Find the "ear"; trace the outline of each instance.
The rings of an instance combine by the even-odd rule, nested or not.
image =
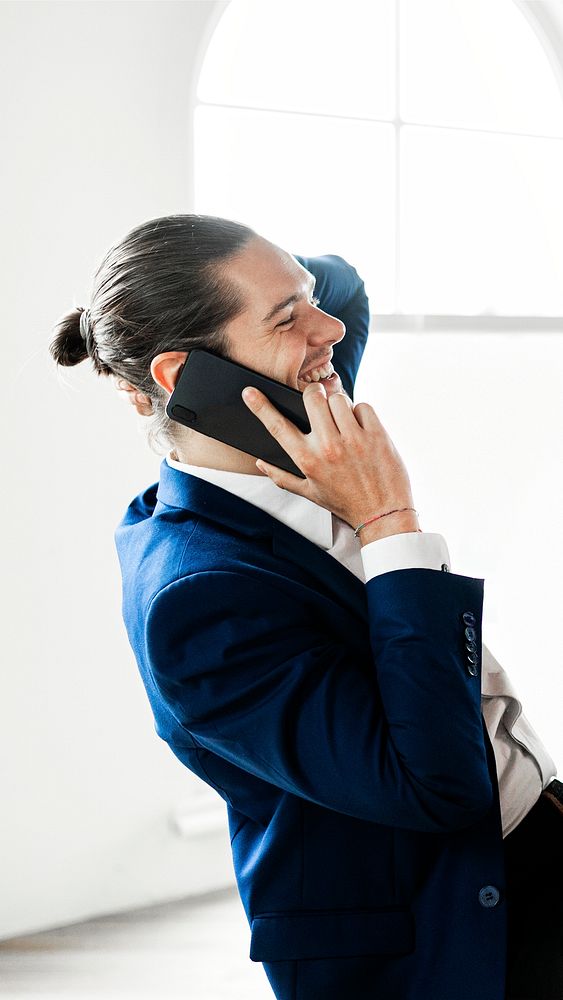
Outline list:
[[[154,413],[151,398],[143,393],[137,388],[120,377],[116,381],[116,387],[122,398],[127,400],[134,406],[138,413],[144,416],[149,416]]]
[[[151,363],[151,374],[155,382],[163,388],[170,395],[173,391],[181,370],[190,352],[184,351],[163,352],[154,358]]]

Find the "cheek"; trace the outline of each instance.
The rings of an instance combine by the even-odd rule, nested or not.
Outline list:
[[[303,368],[306,357],[306,346],[299,344],[293,344],[291,351],[288,350],[285,357],[285,368],[289,375],[294,380],[296,380],[298,372]]]
[[[305,340],[297,335],[292,335],[292,331],[281,332],[275,347],[272,343],[269,353],[272,365],[278,370],[282,371],[291,372],[297,370],[301,367],[306,345]]]
[[[289,330],[279,330],[275,342],[272,338],[265,348],[262,358],[264,365],[263,370],[270,373],[271,377],[286,384],[291,384],[293,388],[297,388],[297,375],[303,366],[307,356],[307,340],[305,336],[293,327]]]

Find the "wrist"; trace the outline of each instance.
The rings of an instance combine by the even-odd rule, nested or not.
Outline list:
[[[396,534],[420,531],[417,513],[411,512],[397,512],[381,518],[367,525],[360,531],[358,536],[361,547],[373,541]]]

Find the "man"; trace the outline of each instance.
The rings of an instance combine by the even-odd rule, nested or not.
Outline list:
[[[517,701],[504,672],[481,642],[483,580],[452,574],[445,539],[419,530],[406,471],[370,406],[352,403],[354,381],[368,334],[369,310],[362,281],[340,257],[295,258],[259,237],[227,265],[230,279],[245,293],[246,309],[226,327],[231,358],[303,391],[313,434],[301,435],[259,394],[250,406],[307,475],[306,481],[266,466],[262,475],[253,457],[186,429],[182,444],[162,462],[160,481],[134,499],[115,534],[123,574],[124,618],[155,717],[157,731],[181,761],[226,800],[236,880],[251,930],[250,959],[261,962],[278,1000],[477,1000],[505,1000],[507,957],[507,879],[503,835],[531,818],[543,789],[554,786],[555,765],[522,715],[519,736],[503,727],[503,710]],[[159,353],[150,364],[153,379],[171,394],[187,351]],[[368,504],[385,465],[389,494],[408,502]],[[305,375],[330,359],[340,378],[310,385]],[[357,427],[370,436],[374,451],[361,455]],[[511,753],[501,804],[498,774]],[[483,700],[488,677],[495,681],[487,701],[488,731]],[[352,530],[377,513],[356,538]],[[562,822],[554,802],[550,824]]]

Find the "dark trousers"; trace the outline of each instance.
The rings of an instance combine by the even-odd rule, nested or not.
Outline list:
[[[554,779],[522,821],[503,841],[505,849],[508,941],[506,1000],[563,1000],[563,783]]]

